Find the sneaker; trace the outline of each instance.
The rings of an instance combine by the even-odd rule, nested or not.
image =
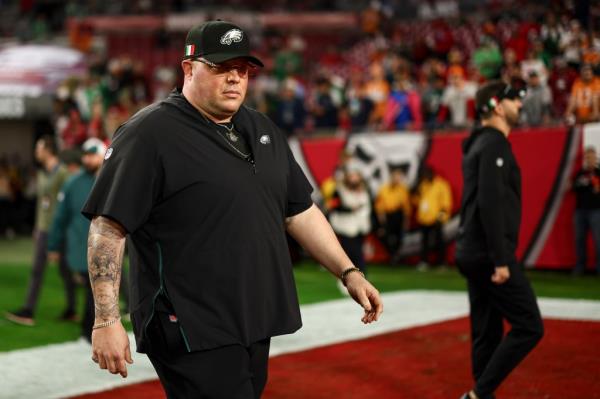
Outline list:
[[[9,320],[17,324],[27,326],[34,326],[35,324],[32,311],[25,309],[21,309],[14,312],[6,312],[5,317]]]
[[[61,321],[69,321],[76,322],[80,319],[79,318],[74,310],[70,309],[66,309],[59,317],[58,319]]]

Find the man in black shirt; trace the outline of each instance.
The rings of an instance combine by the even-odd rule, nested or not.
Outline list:
[[[96,309],[92,342],[93,360],[113,374],[127,375],[126,361],[131,363],[128,338],[119,318],[118,291],[126,234],[131,264],[131,315],[138,351],[148,354],[169,398],[259,398],[266,382],[270,337],[294,332],[302,326],[286,239],[286,231],[346,285],[350,294],[364,309],[363,323],[376,321],[383,309],[378,292],[350,262],[321,212],[311,203],[311,187],[292,155],[285,137],[266,116],[243,105],[250,72],[263,63],[249,53],[249,40],[242,28],[223,21],[210,21],[189,31],[182,66],[185,80],[181,91],[176,90],[165,100],[141,110],[118,129],[83,213],[92,219],[89,236],[88,262]]]
[[[521,179],[520,170],[507,138],[512,127],[517,124],[523,93],[502,82],[494,81],[483,86],[476,94],[476,105],[481,117],[481,127],[474,130],[463,144],[463,171],[464,185],[456,257],[459,270],[467,279],[469,293],[472,347],[472,370],[476,386],[462,398],[483,399],[494,398],[493,393],[507,376],[536,345],[543,335],[543,324],[534,293],[522,269],[517,263],[516,254],[521,214]],[[511,330],[503,337],[503,320],[510,322]]]
[[[594,147],[587,147],[584,154],[583,168],[576,174],[573,185],[576,196],[576,206],[574,218],[577,258],[577,263],[573,272],[576,276],[584,273],[587,260],[587,239],[588,231],[591,230],[595,246],[596,256],[596,271],[600,275],[600,170],[598,167],[598,158]]]

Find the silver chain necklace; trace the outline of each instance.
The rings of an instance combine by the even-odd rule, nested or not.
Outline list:
[[[247,160],[251,157],[251,153],[245,153],[232,144],[230,141],[237,142],[240,137],[233,131],[235,127],[232,121],[230,128],[225,125],[210,121],[204,114],[200,113],[207,123],[207,124],[212,125],[212,124],[223,127],[228,131],[224,135],[219,129],[215,129],[220,137],[225,141],[230,148],[231,148],[238,154]]]
[[[241,151],[230,142],[223,134],[219,134],[219,136],[223,138],[223,139],[229,146],[231,148],[245,159],[251,158],[250,157],[250,153],[245,153]],[[237,141],[237,137],[236,135],[236,139]],[[233,130],[233,125],[232,128]]]
[[[235,127],[233,123],[231,123],[231,128],[224,124],[216,123],[217,125],[222,127],[226,129],[227,131],[226,136],[233,142],[237,142],[239,138],[239,136],[233,131]]]

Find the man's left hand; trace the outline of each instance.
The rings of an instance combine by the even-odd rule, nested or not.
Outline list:
[[[365,313],[361,320],[363,323],[368,324],[378,320],[383,310],[383,304],[380,297],[379,291],[367,280],[359,273],[349,273],[346,278],[346,284],[348,292],[355,301],[363,307]]]

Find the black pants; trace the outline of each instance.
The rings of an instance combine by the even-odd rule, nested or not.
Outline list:
[[[386,219],[384,227],[385,235],[382,240],[391,258],[397,255],[402,246],[404,235],[404,212],[401,210],[396,212],[386,214]]]
[[[463,262],[458,261],[459,271],[467,278],[469,295],[472,345],[472,371],[476,384],[474,389],[479,398],[488,399],[513,369],[520,363],[542,338],[544,328],[534,292],[521,267],[515,264],[510,265],[510,279],[500,286],[490,282],[494,269],[493,265],[486,263]],[[503,337],[503,320],[507,320],[512,327],[507,335]]]
[[[246,347],[239,345],[231,345],[203,351],[187,352],[185,348],[185,343],[177,323],[171,323],[168,319],[168,313],[156,312],[149,331],[150,348],[147,353],[158,375],[168,399],[259,399],[264,389],[267,380],[270,339],[263,340]]]
[[[38,300],[41,290],[41,286],[46,268],[47,264],[47,247],[48,233],[45,231],[36,231],[34,235],[34,258],[25,305],[24,307],[34,313],[36,309]],[[75,310],[75,285],[71,271],[68,266],[63,252],[62,252],[58,263],[60,275],[63,281],[66,299],[66,310]]]
[[[354,265],[357,267],[366,275],[366,265],[364,257],[363,250],[364,235],[360,234],[356,236],[346,236],[338,233],[338,238],[342,247]]]
[[[428,256],[431,249],[435,249],[437,256],[435,264],[440,265],[445,262],[445,246],[443,238],[442,224],[438,222],[429,226],[421,226],[421,261],[428,263]]]

